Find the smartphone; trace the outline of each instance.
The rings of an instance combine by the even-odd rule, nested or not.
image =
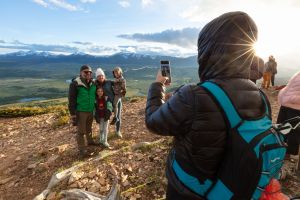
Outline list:
[[[161,65],[161,70],[162,76],[167,77],[168,77],[168,81],[166,82],[171,83],[171,73],[170,62],[168,61],[160,61]]]

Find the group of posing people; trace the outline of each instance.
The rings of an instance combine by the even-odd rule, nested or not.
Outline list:
[[[100,68],[97,69],[95,73],[96,80],[93,80],[92,75],[93,73],[91,67],[87,65],[83,65],[80,69],[80,76],[72,80],[70,85],[68,98],[69,102],[69,110],[73,124],[77,126],[77,133],[76,138],[80,156],[85,157],[87,153],[84,136],[85,135],[88,145],[98,145],[98,143],[93,140],[92,133],[92,124],[94,117],[99,125],[99,133],[100,143],[109,149],[109,145],[107,141],[109,121],[113,111],[114,112],[114,116],[110,124],[115,125],[116,135],[120,138],[122,138],[121,129],[121,120],[122,98],[126,93],[126,80],[124,79],[122,69],[119,67],[114,67],[113,72],[114,80],[107,80],[104,71]]]
[[[250,80],[256,83],[257,80],[263,78],[262,86],[260,87],[267,89],[271,86],[275,86],[275,76],[277,73],[277,63],[273,55],[270,55],[269,58],[268,63],[267,61],[265,65],[263,59],[257,56],[254,57],[251,64],[250,69]]]
[[[198,72],[200,83],[186,85],[179,88],[169,99],[165,99],[165,89],[168,85],[167,79],[159,70],[155,82],[151,84],[148,92],[145,119],[146,126],[154,133],[165,136],[173,136],[174,140],[172,148],[167,159],[166,175],[168,180],[166,200],[196,200],[207,199],[211,200],[248,199],[260,199],[268,184],[277,178],[285,156],[285,144],[282,137],[272,127],[272,116],[271,107],[267,97],[254,83],[257,78],[250,76],[252,62],[257,61],[264,67],[263,60],[255,58],[255,51],[248,45],[257,40],[257,28],[255,23],[245,12],[230,12],[222,15],[213,20],[203,27],[198,38]],[[292,117],[300,116],[300,71],[289,82],[279,95],[279,101],[281,105],[278,122],[284,121]],[[288,145],[287,154],[297,154],[300,140],[300,127],[292,131],[285,141]],[[268,88],[272,75],[276,74],[276,61],[271,55],[266,66],[264,81],[263,87]]]

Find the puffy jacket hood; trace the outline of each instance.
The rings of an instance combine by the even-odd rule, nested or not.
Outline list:
[[[255,22],[245,13],[237,11],[239,12],[232,12],[226,13],[216,18],[207,24],[200,32],[198,40],[198,60],[199,68],[198,72],[201,81],[212,79],[242,78],[249,79],[249,71],[255,52],[252,46],[257,37],[257,28]]]

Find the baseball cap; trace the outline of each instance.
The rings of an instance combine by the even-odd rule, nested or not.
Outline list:
[[[88,70],[88,71],[92,72],[92,70],[90,66],[88,65],[83,65],[82,67],[81,65],[80,72],[84,70]]]

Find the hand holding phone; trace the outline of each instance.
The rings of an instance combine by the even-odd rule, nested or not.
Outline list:
[[[162,61],[160,62],[161,64],[161,72],[162,76],[166,77],[168,78],[166,82],[168,84],[172,83],[171,82],[171,75],[170,62],[168,61]]]

